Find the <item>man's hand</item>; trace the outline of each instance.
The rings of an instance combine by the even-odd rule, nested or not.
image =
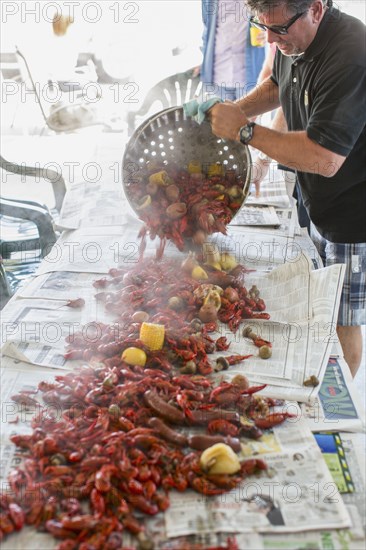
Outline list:
[[[226,102],[224,103],[217,103],[210,109],[209,113],[211,121],[212,131],[216,136],[226,139],[236,140],[239,141],[239,132],[240,128],[249,122],[244,112],[240,109],[239,105],[231,102]]]
[[[264,178],[266,177],[271,161],[270,159],[264,159],[257,156],[256,160],[252,166],[252,182],[255,186],[256,191],[255,196],[257,199],[260,195],[260,185]]]

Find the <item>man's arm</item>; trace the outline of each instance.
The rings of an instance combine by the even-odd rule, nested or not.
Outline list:
[[[342,165],[346,157],[335,153],[321,146],[308,138],[306,131],[290,132],[281,132],[258,125],[255,126],[250,144],[281,164],[302,172],[315,173],[325,177],[333,177]],[[223,103],[214,105],[210,111],[211,120],[213,133],[219,137],[239,141],[239,129],[248,123],[248,117],[259,113],[252,110],[243,112],[242,105],[248,106],[247,99],[251,94],[237,104],[231,103]],[[254,104],[265,104],[260,99]]]
[[[280,106],[279,99],[278,87],[270,77],[269,77],[259,84],[245,96],[234,103],[239,105],[242,111],[244,111],[248,118],[252,118],[275,109]]]

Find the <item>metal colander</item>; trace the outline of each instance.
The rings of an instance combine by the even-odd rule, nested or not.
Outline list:
[[[137,128],[127,144],[123,161],[123,182],[127,198],[135,212],[139,215],[129,194],[129,185],[141,175],[145,174],[151,162],[157,162],[166,166],[173,164],[184,167],[194,160],[198,160],[203,168],[211,165],[220,163],[228,170],[234,170],[240,178],[244,200],[245,201],[249,193],[251,158],[248,146],[235,141],[219,139],[211,133],[211,125],[207,122],[199,124],[191,118],[186,117],[182,107],[174,107],[162,111],[152,116]]]

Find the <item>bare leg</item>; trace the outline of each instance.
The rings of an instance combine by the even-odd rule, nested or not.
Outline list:
[[[344,357],[350,369],[351,373],[354,378],[360,365],[362,357],[362,335],[360,326],[343,326],[337,325],[337,331],[338,337],[343,351]]]

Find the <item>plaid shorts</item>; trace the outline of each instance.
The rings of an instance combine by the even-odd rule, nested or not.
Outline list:
[[[323,238],[316,229],[311,223],[311,237],[326,267],[338,263],[342,263],[346,264],[346,269],[343,288],[341,298],[338,319],[338,324],[342,326],[357,326],[366,324],[366,243],[333,243]]]

